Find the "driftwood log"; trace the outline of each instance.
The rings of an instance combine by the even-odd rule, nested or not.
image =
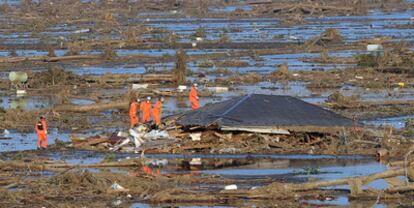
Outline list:
[[[367,184],[373,181],[381,179],[392,179],[393,183],[389,182],[391,180],[386,180],[391,185],[387,188],[377,193],[391,194],[410,191],[414,191],[414,184],[410,183],[404,182],[395,177],[400,176],[405,176],[406,172],[405,168],[398,168],[396,169],[392,169],[382,172],[373,174],[366,176],[347,178],[332,180],[320,181],[296,184],[290,184],[280,183],[276,182],[264,187],[254,190],[250,191],[250,197],[256,199],[271,198],[275,198],[282,197],[283,193],[289,193],[302,192],[314,190],[325,187],[329,187],[343,185],[350,185],[350,198],[359,198],[376,197],[377,195],[368,193],[368,194],[365,193],[362,187]],[[414,166],[408,167],[409,172],[414,171]],[[396,180],[400,180],[396,182]]]

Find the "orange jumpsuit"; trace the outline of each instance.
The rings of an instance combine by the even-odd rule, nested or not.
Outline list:
[[[42,148],[47,148],[47,126],[46,121],[45,119],[41,119],[36,123],[35,127],[38,139],[37,148],[44,147]]]
[[[131,128],[134,127],[134,126],[139,124],[139,120],[137,115],[138,107],[138,102],[135,101],[130,104],[129,114],[130,118],[130,124]]]
[[[197,89],[193,86],[190,91],[189,98],[189,100],[191,104],[192,109],[194,110],[199,108],[199,103],[198,98]]]
[[[154,121],[157,126],[161,124],[161,117],[162,109],[162,105],[161,101],[157,100],[152,111]]]
[[[148,123],[150,121],[151,113],[151,109],[152,107],[150,101],[146,101],[146,102],[141,103],[140,110],[141,108],[142,116],[142,122],[144,123]]]

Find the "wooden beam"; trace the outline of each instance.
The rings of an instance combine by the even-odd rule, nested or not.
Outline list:
[[[289,131],[284,129],[275,128],[267,127],[269,128],[263,127],[238,127],[222,126],[220,129],[223,131],[238,131],[249,132],[258,133],[273,134],[290,135],[290,133]]]

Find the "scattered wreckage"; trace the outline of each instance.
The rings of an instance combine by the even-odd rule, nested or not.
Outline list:
[[[117,130],[110,135],[111,136],[98,135],[86,138],[81,138],[74,135],[73,134],[71,138],[73,147],[77,148],[88,149],[100,149],[104,150],[107,149],[113,151],[123,150],[124,151],[133,151],[137,154],[140,150],[140,148],[144,143],[156,140],[163,139],[169,139],[170,137],[166,131],[161,131],[153,129],[149,129],[147,125],[142,124],[134,128],[129,129],[128,132],[125,132]],[[126,146],[130,143],[134,144],[134,148],[132,149]]]
[[[373,147],[376,142],[361,142],[358,130],[362,126],[355,121],[318,106],[311,104],[290,96],[251,94],[230,99],[225,101],[207,105],[199,109],[167,117],[163,119],[165,125],[159,130],[155,130],[142,126],[131,130],[127,133],[117,131],[107,138],[92,137],[82,141],[73,140],[75,148],[87,148],[91,146],[103,147],[102,149],[129,151],[139,152],[144,149],[146,153],[181,153],[185,152],[224,153],[291,153],[322,154],[370,154],[375,155],[377,150]],[[133,148],[127,146],[128,142],[134,144]],[[363,137],[370,139],[370,134]]]

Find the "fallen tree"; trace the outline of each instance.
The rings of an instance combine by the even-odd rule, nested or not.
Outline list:
[[[320,188],[327,187],[337,186],[342,185],[350,185],[350,198],[374,198],[378,196],[378,194],[384,193],[385,194],[391,194],[405,192],[409,192],[414,191],[414,183],[400,181],[400,183],[392,183],[387,181],[390,185],[387,189],[381,190],[373,191],[373,189],[363,190],[363,186],[373,181],[381,179],[387,179],[400,180],[396,177],[406,175],[406,168],[398,168],[396,169],[391,169],[386,171],[365,176],[346,178],[333,180],[319,181],[296,184],[288,184],[276,182],[264,187],[259,188],[251,191],[249,195],[250,198],[259,199],[265,199],[267,198],[272,199],[280,197],[285,197],[283,193],[298,193],[306,191],[316,190]],[[409,173],[414,171],[414,166],[409,166],[411,167],[407,167]]]

